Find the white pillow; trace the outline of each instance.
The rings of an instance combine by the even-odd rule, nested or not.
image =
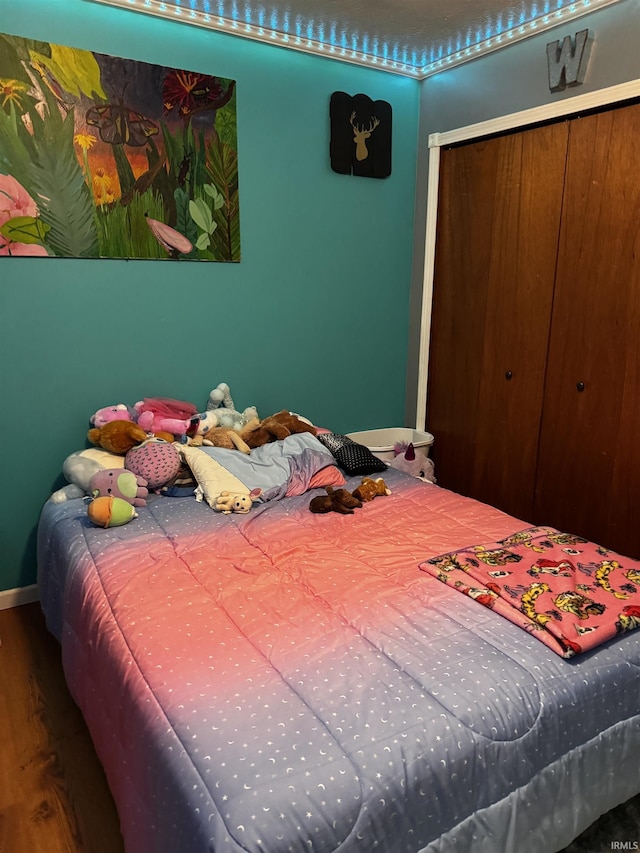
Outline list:
[[[184,460],[191,470],[198,484],[195,494],[197,500],[201,502],[204,498],[210,507],[214,508],[216,500],[224,490],[232,493],[250,495],[251,489],[226,469],[222,465],[199,448],[175,443],[174,447],[178,448]]]

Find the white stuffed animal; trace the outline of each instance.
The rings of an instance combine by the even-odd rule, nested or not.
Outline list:
[[[242,412],[237,411],[230,393],[228,384],[222,382],[210,392],[206,407],[209,427],[218,426],[240,429],[254,418],[258,418],[257,410],[255,406],[246,407]]]
[[[236,513],[248,513],[252,507],[253,502],[258,499],[262,491],[261,489],[254,489],[251,493],[247,494],[222,491],[215,501],[214,505],[214,509],[225,514]]]

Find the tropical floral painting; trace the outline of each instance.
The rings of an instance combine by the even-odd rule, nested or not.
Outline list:
[[[0,255],[97,258],[170,259],[239,262],[240,245],[235,81],[208,74],[149,64],[0,33]]]

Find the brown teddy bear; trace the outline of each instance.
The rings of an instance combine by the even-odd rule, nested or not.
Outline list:
[[[250,448],[255,448],[274,441],[283,439],[293,434],[308,432],[313,435],[317,435],[317,429],[286,410],[283,410],[262,420],[254,419],[245,425],[240,432],[240,436]]]
[[[352,494],[358,499],[363,502],[367,502],[372,500],[378,496],[382,496],[392,494],[386,485],[385,481],[381,478],[374,480],[369,477],[364,477],[360,486],[355,489]]]
[[[235,430],[225,427],[215,427],[209,429],[205,434],[197,435],[189,439],[188,443],[192,446],[207,446],[220,447],[228,449],[236,449],[246,454],[250,454],[250,447]]]
[[[316,513],[325,513],[333,511],[343,514],[353,514],[354,508],[358,508],[362,506],[362,502],[347,490],[342,488],[335,491],[331,486],[326,486],[327,495],[314,497],[310,502],[309,507],[310,511]]]
[[[134,422],[122,420],[116,420],[107,423],[100,427],[90,429],[87,434],[88,440],[93,444],[113,453],[124,455],[130,450],[147,439],[149,435]]]
[[[275,420],[278,424],[287,428],[291,434],[295,434],[307,432],[315,436],[317,433],[317,428],[296,415],[286,410],[283,410],[271,416],[270,420]]]

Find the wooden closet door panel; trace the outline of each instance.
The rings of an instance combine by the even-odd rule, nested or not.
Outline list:
[[[536,495],[536,519],[585,536],[611,548],[640,557],[639,505],[640,491],[640,203],[640,103],[572,121],[571,126],[546,390],[544,401]]]
[[[568,130],[564,123],[468,144],[442,152],[426,424],[435,437],[433,453],[439,483],[525,518],[532,516],[537,446],[552,298]]]

